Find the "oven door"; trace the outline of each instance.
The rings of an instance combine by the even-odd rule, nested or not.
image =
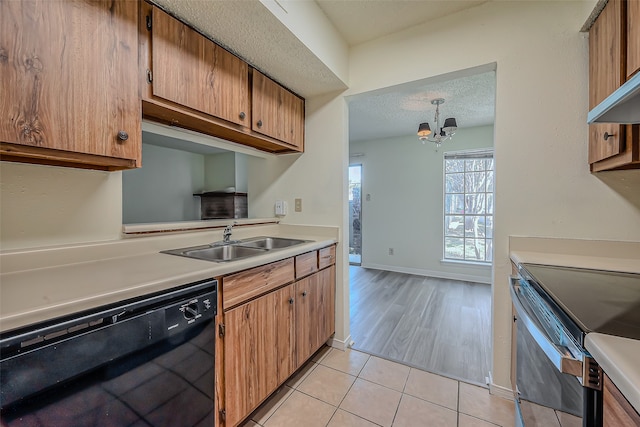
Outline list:
[[[582,350],[573,347],[570,351],[562,340],[563,333],[544,326],[539,317],[545,315],[545,309],[538,304],[535,309],[526,296],[518,280],[514,278],[511,282],[511,293],[514,311],[514,330],[513,361],[515,365],[512,371],[516,405],[516,424],[528,427],[539,426],[552,426],[577,425],[592,426],[592,416],[585,417],[585,402],[591,407],[588,401],[594,392],[582,386],[581,381],[583,367],[580,355],[575,355]],[[556,329],[562,326],[554,325]]]

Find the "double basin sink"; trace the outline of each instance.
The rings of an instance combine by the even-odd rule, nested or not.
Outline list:
[[[205,245],[161,251],[163,253],[216,262],[226,262],[243,259],[264,254],[271,250],[282,249],[309,242],[311,240],[304,240],[275,237],[264,237],[264,236],[235,241],[225,242],[216,242],[210,245]]]

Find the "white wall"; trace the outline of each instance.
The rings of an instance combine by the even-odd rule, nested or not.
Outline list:
[[[143,144],[143,168],[124,171],[122,180],[123,220],[124,224],[139,223],[200,220],[200,200],[192,194],[202,192],[204,184],[204,155],[147,144]]]
[[[204,166],[206,171],[204,181],[204,191],[217,191],[225,189],[227,187],[236,187],[236,166],[235,153],[231,152],[223,153],[208,155],[204,156]]]
[[[104,172],[57,167],[4,162],[0,162],[0,250],[6,250],[84,242],[111,240],[119,238],[122,225],[122,172]]]
[[[349,340],[349,305],[348,282],[348,225],[347,216],[348,196],[347,192],[348,174],[348,112],[345,100],[340,94],[329,94],[306,100],[306,113],[305,154],[282,155],[274,158],[264,159],[248,157],[249,183],[249,215],[256,217],[273,216],[275,199],[287,200],[289,207],[289,214],[281,220],[285,224],[327,225],[340,227],[340,242],[338,246],[336,270],[337,277],[336,320],[336,340],[344,342]],[[302,198],[302,212],[294,212],[294,198]]]
[[[444,152],[493,147],[493,125],[458,130],[452,140],[446,141],[437,152],[433,143],[422,144],[415,134],[404,136],[370,141],[350,142],[349,153],[361,153],[360,157],[352,158],[352,164],[362,164],[362,205],[362,266],[430,276],[491,283],[491,268],[458,264],[442,263],[443,247],[443,162]],[[389,255],[388,248],[394,248],[394,255]],[[371,200],[365,200],[368,193]]]
[[[511,310],[507,278],[511,271],[508,250],[508,235],[518,235],[617,240],[640,240],[640,202],[637,195],[640,184],[640,170],[596,175],[589,174],[587,157],[588,63],[587,35],[578,32],[590,11],[583,2],[490,2],[423,26],[419,26],[352,49],[350,71],[350,95],[486,64],[497,62],[497,87],[495,128],[496,192],[493,291],[493,384],[498,387],[510,388]],[[434,51],[448,54],[434,56]]]

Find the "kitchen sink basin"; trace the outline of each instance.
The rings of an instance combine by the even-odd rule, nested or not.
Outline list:
[[[308,240],[304,240],[274,237],[256,237],[229,243],[217,242],[213,244],[162,251],[160,252],[164,253],[192,258],[218,262],[226,262],[243,259],[264,254],[271,250],[281,249],[304,243],[311,242]]]
[[[241,246],[234,244],[227,244],[229,245],[210,246],[210,245],[163,251],[161,252],[170,254],[211,261],[220,262],[227,262],[246,258],[266,253],[266,250],[258,248]]]
[[[309,242],[308,240],[291,239],[287,238],[271,237],[258,237],[256,238],[246,239],[241,241],[238,245],[244,247],[267,249],[267,250],[287,248],[288,247],[304,243]]]

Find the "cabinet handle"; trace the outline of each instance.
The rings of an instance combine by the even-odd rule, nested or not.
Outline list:
[[[261,128],[263,124],[262,120],[258,120],[257,125],[260,129]]]
[[[307,293],[307,291],[304,291],[302,294],[303,297],[306,297]]]
[[[244,120],[246,116],[245,112],[240,112],[239,117],[242,120]]]
[[[294,303],[294,299],[292,298],[289,299],[289,304],[293,304]]]
[[[124,141],[128,140],[128,133],[122,130],[120,130],[117,135],[117,136],[120,141]]]
[[[610,134],[607,132],[605,132],[603,136],[605,141],[606,141],[610,138],[616,137],[615,136],[615,134]]]

